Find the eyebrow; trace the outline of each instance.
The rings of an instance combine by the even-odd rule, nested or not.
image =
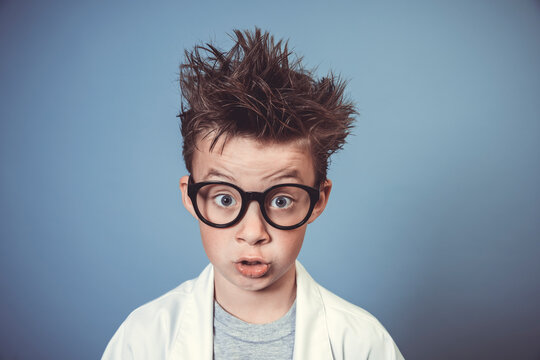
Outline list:
[[[228,175],[223,173],[216,169],[211,168],[203,177],[204,179],[208,180],[208,178],[224,178],[234,183],[235,180],[234,177]]]
[[[281,169],[260,179],[263,181],[268,181],[275,182],[286,179],[293,179],[302,182],[299,172],[295,169]],[[204,181],[210,180],[211,177],[217,180],[221,180],[225,179],[232,183],[236,183],[236,179],[232,175],[228,175],[212,167],[203,177]]]
[[[263,178],[263,180],[270,180],[274,181],[286,179],[293,179],[301,181],[302,180],[299,173],[296,169],[292,169],[292,170],[287,169],[285,170],[279,170]]]

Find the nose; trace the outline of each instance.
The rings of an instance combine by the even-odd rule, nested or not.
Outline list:
[[[236,236],[238,241],[243,241],[251,245],[262,245],[267,243],[270,241],[270,237],[267,231],[267,224],[260,210],[259,205],[256,201],[252,201],[243,217],[237,225],[238,229]]]

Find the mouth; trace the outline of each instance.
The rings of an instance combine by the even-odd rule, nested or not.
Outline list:
[[[245,277],[254,278],[259,278],[265,275],[268,271],[270,267],[270,263],[268,263],[261,259],[240,259],[235,262],[235,266],[239,273]]]
[[[240,263],[244,265],[256,265],[264,263],[261,261],[256,260],[252,261],[246,260],[241,260]]]

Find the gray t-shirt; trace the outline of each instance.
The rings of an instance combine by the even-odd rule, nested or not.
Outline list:
[[[243,359],[256,360],[290,360],[293,358],[295,327],[296,309],[296,302],[294,302],[288,312],[281,318],[273,322],[266,324],[251,324],[243,321],[226,312],[215,300],[214,302],[214,360],[220,360],[224,359],[231,360],[239,360]]]

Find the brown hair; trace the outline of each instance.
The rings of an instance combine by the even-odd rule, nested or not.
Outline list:
[[[262,142],[275,142],[280,143],[306,139],[314,161],[317,185],[325,180],[330,155],[342,148],[346,137],[350,132],[356,111],[353,102],[344,99],[345,82],[331,74],[318,80],[314,78],[313,72],[304,68],[299,57],[291,58],[292,53],[288,49],[288,43],[276,42],[270,34],[255,27],[255,32],[234,30],[235,43],[229,51],[221,51],[211,44],[197,46],[191,51],[185,51],[186,60],[180,67],[180,85],[182,96],[187,105],[182,101],[180,117],[183,140],[183,155],[188,171],[192,173],[192,159],[199,136],[213,135],[210,151],[214,148],[218,140],[223,136],[225,141],[233,136],[248,136]]]

